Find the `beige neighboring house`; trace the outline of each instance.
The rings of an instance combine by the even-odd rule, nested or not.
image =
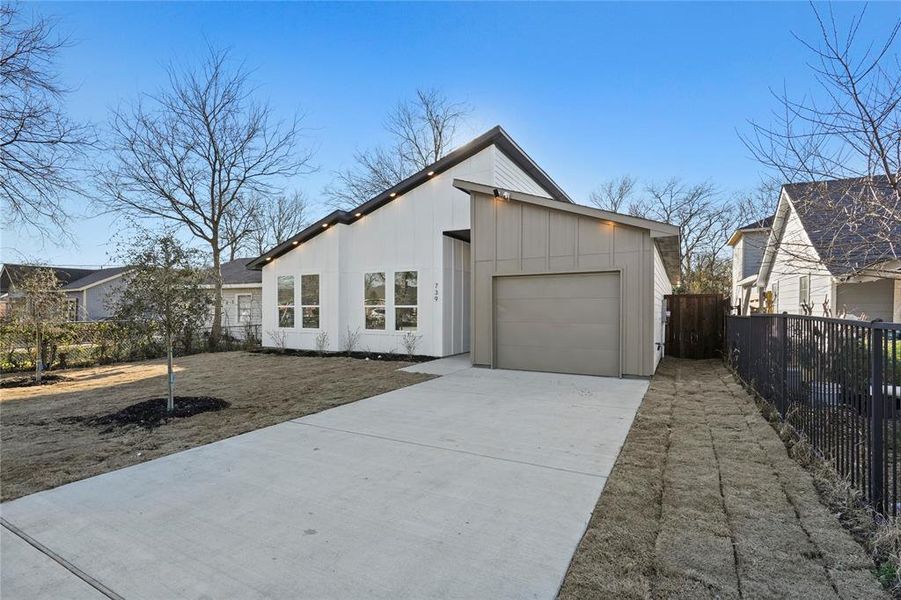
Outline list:
[[[766,292],[772,292],[774,313],[804,314],[806,305],[813,316],[829,316],[868,320],[880,319],[887,322],[901,322],[901,245],[894,240],[901,240],[901,222],[875,223],[865,217],[849,219],[847,215],[861,212],[854,199],[860,198],[865,188],[861,179],[791,184],[783,186],[754,287],[762,300]],[[891,202],[891,189],[869,186],[866,191],[873,193],[877,202]]]
[[[262,321],[261,305],[262,301],[262,271],[246,269],[247,265],[253,258],[240,258],[221,264],[221,272],[223,280],[222,305],[223,305],[222,322],[223,329],[230,335],[238,339],[244,339],[247,334],[249,328],[258,339],[261,335],[260,328]]]

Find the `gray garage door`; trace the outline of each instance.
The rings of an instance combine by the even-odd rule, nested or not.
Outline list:
[[[620,285],[618,273],[581,273],[499,277],[494,279],[495,317],[495,367],[500,368],[613,376],[620,376]]]

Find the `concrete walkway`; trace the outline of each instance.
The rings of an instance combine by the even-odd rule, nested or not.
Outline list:
[[[0,507],[3,523],[1,585],[3,598],[414,598],[554,598],[648,384],[643,381],[464,368],[434,380],[9,502]]]

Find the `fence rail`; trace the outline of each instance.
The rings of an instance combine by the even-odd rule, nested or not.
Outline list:
[[[901,443],[901,409],[901,324],[850,320],[784,314],[776,315],[726,316],[726,358],[741,378],[767,400],[773,403],[781,416],[807,438],[811,445],[881,513],[897,517],[899,512],[899,447]]]

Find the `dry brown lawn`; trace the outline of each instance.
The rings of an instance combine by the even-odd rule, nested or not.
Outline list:
[[[559,597],[564,599],[713,598],[871,599],[888,597],[872,574],[873,562],[820,501],[809,473],[789,457],[776,432],[762,417],[752,399],[718,361],[682,361],[668,358],[655,376],[568,571]]]
[[[429,379],[430,376],[397,371],[408,363],[340,358],[313,358],[235,352],[193,355],[176,360],[176,395],[215,396],[232,404],[224,410],[173,420],[151,431],[140,427],[115,428],[107,432],[104,427],[74,422],[73,418],[98,416],[111,413],[141,400],[165,396],[165,362],[159,360],[56,372],[70,379],[53,385],[0,390],[0,495],[7,500],[99,474],[382,393]]]

